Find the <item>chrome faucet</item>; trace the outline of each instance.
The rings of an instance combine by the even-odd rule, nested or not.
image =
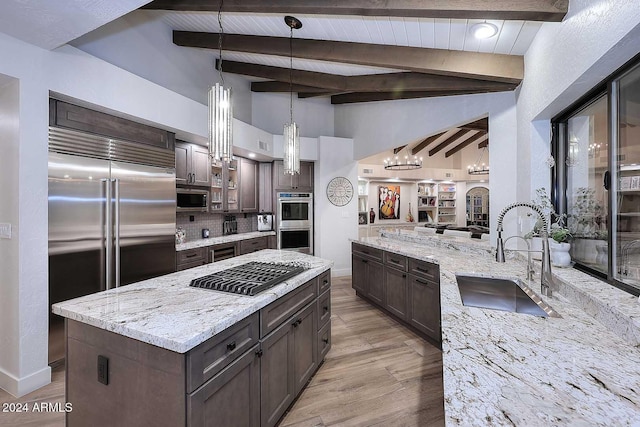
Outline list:
[[[551,270],[550,255],[548,237],[548,233],[549,225],[543,211],[537,206],[531,203],[521,202],[516,202],[505,207],[499,215],[497,229],[496,261],[505,263],[504,248],[504,243],[502,238],[503,224],[503,220],[506,213],[513,208],[522,207],[528,207],[538,214],[543,223],[543,227],[540,233],[542,241],[542,261],[541,284],[541,294],[547,296],[552,297],[552,289],[551,287],[554,283]]]
[[[532,251],[531,246],[529,241],[523,237],[518,235],[513,235],[504,240],[505,247],[508,241],[513,238],[519,238],[523,240],[527,246],[527,280],[532,280],[535,275],[535,270],[533,267],[531,253],[534,252],[539,252],[537,251]],[[513,249],[515,251],[519,251],[521,250]]]

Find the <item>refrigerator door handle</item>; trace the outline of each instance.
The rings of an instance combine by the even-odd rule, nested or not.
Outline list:
[[[115,185],[115,193],[114,197],[115,201],[114,214],[114,224],[115,232],[114,230],[115,240],[114,250],[115,254],[115,286],[116,288],[120,287],[120,281],[121,277],[120,272],[120,253],[121,255],[120,246],[120,179],[114,179],[113,181]]]
[[[105,230],[105,270],[105,278],[106,284],[105,289],[111,289],[112,285],[112,256],[113,250],[112,243],[113,245],[112,208],[112,180],[110,179],[101,180],[105,183],[105,222],[103,226]]]

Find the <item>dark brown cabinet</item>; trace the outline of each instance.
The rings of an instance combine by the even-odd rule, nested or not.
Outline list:
[[[240,188],[240,212],[258,212],[258,163],[250,159],[240,158],[239,172],[240,174],[239,182]]]
[[[328,297],[331,271],[327,271],[247,317],[183,354],[171,351],[68,319],[67,393],[74,401],[74,411],[67,413],[67,425],[102,425],[106,418],[117,420],[120,425],[223,426],[275,426],[318,368],[331,346],[330,301]],[[96,380],[97,372],[96,361],[99,354],[109,358],[108,386]],[[319,301],[318,290],[321,286],[326,290]],[[326,307],[324,316],[318,315],[318,307]],[[144,396],[144,404],[140,405],[140,396]]]
[[[376,304],[383,305],[384,301],[384,289],[382,257],[382,251],[354,243],[353,246],[352,264],[353,274],[352,286],[358,293],[362,294]]]
[[[176,184],[181,185],[186,185],[210,187],[211,164],[207,147],[205,147],[195,144],[188,143],[180,141],[175,143],[176,161]]]
[[[200,427],[217,425],[235,427],[260,427],[260,398],[261,394],[260,373],[260,361],[258,350],[259,346],[257,345],[239,358],[196,391],[187,397],[187,426]]]
[[[352,243],[352,285],[359,295],[380,306],[388,312],[425,336],[439,344],[441,343],[439,265],[358,244]],[[381,298],[378,283],[383,283],[383,291]],[[383,264],[376,261],[381,259],[385,260]]]
[[[286,190],[313,191],[313,184],[314,166],[313,162],[300,162],[300,174],[296,174],[292,175],[284,173],[284,165],[283,161],[275,161],[273,170],[274,176],[274,184],[275,190]]]
[[[258,173],[259,173],[258,186],[258,206],[260,212],[273,212],[273,199],[274,195],[273,188],[272,172],[273,168],[271,163],[263,162],[259,164]]]
[[[207,263],[207,257],[206,248],[195,248],[193,249],[185,250],[176,252],[176,270],[179,271],[203,265]]]
[[[260,237],[250,239],[242,240],[239,243],[240,251],[240,255],[256,252],[268,248],[268,236]]]

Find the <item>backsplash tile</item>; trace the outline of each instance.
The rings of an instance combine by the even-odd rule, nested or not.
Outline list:
[[[186,213],[182,212],[176,214],[176,227],[183,228],[186,232],[186,240],[187,242],[202,238],[201,230],[207,227],[210,231],[210,237],[217,237],[222,236],[222,226],[225,214],[213,213]],[[257,231],[257,214],[253,213],[251,214],[235,214],[238,227],[238,233],[244,233]],[[195,221],[189,222],[189,216],[194,216]]]

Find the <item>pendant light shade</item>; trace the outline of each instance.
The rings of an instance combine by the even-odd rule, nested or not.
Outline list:
[[[231,88],[226,89],[218,83],[211,87],[208,94],[209,114],[209,140],[210,154],[214,161],[228,161],[232,156],[232,130],[233,112],[231,98]]]
[[[224,77],[222,71],[223,62],[222,59],[222,42],[224,33],[222,23],[222,14],[223,0],[221,0],[218,12],[218,22],[220,31],[218,45],[219,55],[218,70],[221,83],[217,83],[209,89],[208,96],[208,119],[209,141],[209,155],[214,162],[229,161],[233,155],[232,147],[233,143],[232,125],[233,119],[233,110],[231,92],[231,88],[224,88]]]
[[[290,16],[285,16],[284,21],[290,28],[290,85],[290,123],[284,125],[284,130],[283,134],[284,142],[284,173],[292,175],[300,173],[300,151],[299,128],[293,120],[293,101],[292,78],[293,65],[292,64],[293,53],[292,51],[293,29],[298,29],[302,27],[301,21],[294,17]]]

